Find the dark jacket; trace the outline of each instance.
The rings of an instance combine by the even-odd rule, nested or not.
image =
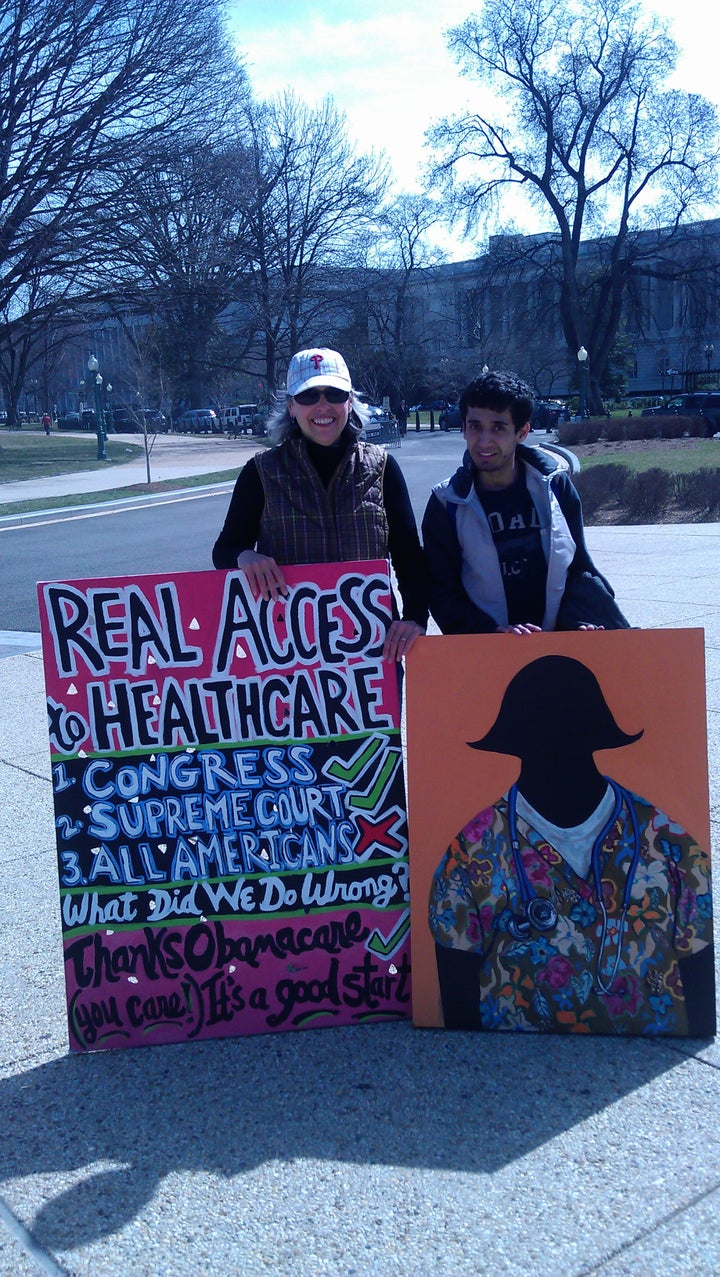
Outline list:
[[[453,477],[434,488],[423,518],[423,538],[430,574],[430,608],[443,633],[491,633],[507,622],[505,596],[496,552],[486,517],[474,487],[474,466],[468,452]],[[519,444],[516,458],[524,467],[529,490],[540,519],[543,548],[548,568],[545,629],[572,630],[584,623],[603,626],[607,629],[628,628],[628,622],[618,608],[610,585],[593,564],[585,542],[580,498],[568,474],[552,457],[538,449]]]

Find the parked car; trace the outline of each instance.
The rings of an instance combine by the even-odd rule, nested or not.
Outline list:
[[[143,411],[146,423],[147,429],[153,433],[165,433],[169,431],[170,427],[169,419],[160,409],[152,408],[145,408]]]
[[[438,420],[439,427],[443,431],[448,431],[452,429],[462,429],[462,422],[460,412],[459,405],[447,407],[440,413]]]
[[[389,416],[382,407],[363,400],[359,395],[357,399],[368,423],[379,421]]]
[[[708,424],[709,429],[706,426],[706,434],[714,435],[720,431],[720,392],[709,392],[702,406],[702,414]]]
[[[81,428],[80,421],[80,414],[77,412],[65,412],[58,417],[57,426],[58,430],[78,430]]]
[[[564,420],[567,415],[566,405],[559,401],[551,400],[537,400],[534,404],[531,425],[531,429],[548,430],[554,429],[560,421]],[[439,415],[438,422],[441,430],[446,431],[463,428],[458,404],[447,408]]]
[[[720,392],[695,392],[672,397],[664,404],[656,405],[651,408],[642,410],[641,416],[665,416],[670,415],[693,416],[703,417],[706,436],[710,437],[720,430]]]
[[[234,405],[225,409],[223,416],[224,430],[233,437],[237,437],[242,434],[267,435],[266,415],[255,403]]]
[[[130,407],[126,405],[115,405],[112,409],[112,428],[117,433],[141,433],[143,429],[143,417],[148,433],[161,433],[169,430],[169,422],[164,413],[158,409]],[[106,425],[110,426],[110,416],[109,411],[106,415]]]
[[[533,411],[530,423],[532,429],[548,431],[556,428],[558,424],[566,419],[568,413],[567,406],[560,401],[549,399],[534,400]]]
[[[58,430],[71,430],[96,431],[96,416],[94,410],[90,409],[84,409],[82,414],[75,412],[66,412],[61,415],[58,420]]]
[[[702,406],[707,396],[706,393],[680,394],[671,398],[666,403],[656,405],[651,408],[642,409],[641,416],[679,415],[702,415]]]
[[[112,407],[112,427],[114,432],[119,433],[134,433],[138,428],[137,421],[133,414],[132,410],[122,405],[118,405]],[[110,421],[108,413],[107,422],[109,427]]]
[[[183,412],[176,422],[176,429],[182,433],[222,433],[222,424],[213,409],[191,409]]]

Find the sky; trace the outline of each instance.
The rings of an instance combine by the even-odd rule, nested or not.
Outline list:
[[[463,110],[472,102],[473,80],[460,75],[442,33],[482,7],[471,0],[258,0],[229,0],[228,13],[236,47],[242,56],[256,96],[269,97],[288,88],[312,105],[330,93],[346,116],[349,136],[361,151],[385,151],[399,190],[421,190],[425,130],[436,120]],[[682,53],[672,84],[701,94],[720,106],[720,77],[717,72],[717,54],[707,0],[656,0],[648,7],[670,21],[670,29]],[[451,261],[475,255],[476,248],[458,234],[441,236],[441,244]]]

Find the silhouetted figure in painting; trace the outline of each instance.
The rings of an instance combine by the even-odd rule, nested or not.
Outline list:
[[[508,684],[495,725],[471,748],[515,756],[522,763],[517,781],[497,803],[476,815],[452,842],[433,877],[428,918],[435,943],[445,1027],[467,1028],[711,1036],[715,1031],[710,855],[654,805],[597,770],[595,751],[629,746],[643,734],[623,733],[613,718],[594,674],[584,664],[564,656],[545,656],[522,668]]]

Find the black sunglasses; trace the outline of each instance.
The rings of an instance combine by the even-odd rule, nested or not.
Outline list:
[[[349,398],[350,392],[331,386],[329,387],[317,387],[298,392],[293,397],[297,403],[303,406],[309,406],[318,403],[322,395],[328,403],[339,404],[347,402]]]

